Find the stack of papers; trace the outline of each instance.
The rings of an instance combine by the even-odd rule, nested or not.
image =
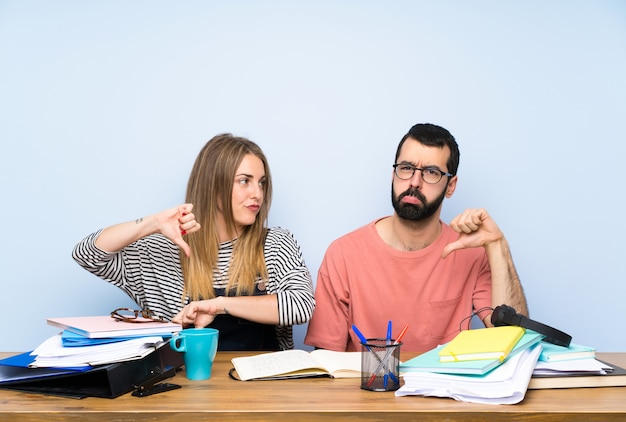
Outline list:
[[[63,332],[49,338],[29,354],[33,358],[27,367],[36,368],[80,368],[132,360],[140,359],[148,355],[162,344],[164,340],[182,329],[181,325],[168,322],[163,323],[147,320],[140,322],[132,322],[118,321],[108,316],[83,316],[85,317],[47,318],[48,324],[61,328]]]
[[[600,361],[596,359],[573,359],[575,360],[551,362],[538,362],[533,373],[528,389],[565,388],[596,387],[622,386],[626,386],[626,370],[616,365]]]
[[[533,376],[564,376],[587,375],[606,375],[611,369],[611,367],[595,359],[578,359],[574,360],[565,360],[553,362],[545,362],[539,361],[536,366],[533,372]]]
[[[407,372],[430,372],[454,374],[477,375],[483,375],[492,370],[504,362],[498,358],[487,359],[489,360],[481,359],[463,361],[441,362],[440,353],[447,345],[442,345],[402,363],[401,362],[400,369],[401,375]],[[511,351],[509,355],[512,356],[538,343],[542,340],[544,336],[528,329],[526,332]]]
[[[49,338],[29,354],[35,357],[28,367],[39,368],[45,367],[58,368],[76,368],[88,366],[93,366],[124,361],[139,359],[148,355],[164,341],[163,337],[156,336],[146,337],[141,337],[109,343],[81,346],[65,347],[63,343],[62,334],[60,333]]]
[[[596,359],[596,350],[592,347],[572,343],[567,347],[547,343],[543,343],[543,349],[533,372],[533,377],[528,388],[560,388],[583,387],[599,387],[607,385],[624,385],[626,372],[622,368],[610,365]]]
[[[509,357],[505,362],[483,375],[460,375],[429,372],[404,372],[405,384],[395,392],[396,396],[418,395],[440,397],[449,397],[459,401],[489,404],[516,404],[523,400],[528,387],[531,376],[541,351],[541,346],[537,344]]]
[[[530,379],[542,349],[541,345],[544,335],[518,327],[495,327],[461,332],[458,336],[449,343],[433,349],[401,364],[400,371],[406,383],[396,392],[396,396],[415,395],[450,397],[461,401],[494,404],[515,404],[523,399],[528,388]],[[501,328],[513,328],[517,330],[501,330]],[[453,360],[445,358],[453,355]]]
[[[576,344],[572,343],[567,347],[556,345],[549,343],[542,343],[542,351],[532,376],[554,376],[561,377],[566,376],[589,375],[604,375],[612,371],[612,367],[595,359],[595,349],[591,347]]]
[[[465,331],[447,344],[439,346],[400,364],[400,374],[405,378],[405,385],[396,392],[397,396],[414,395],[449,397],[462,401],[495,404],[513,404],[523,400],[527,389],[626,386],[626,370],[618,366],[597,360],[594,348],[573,343],[568,348],[541,341],[544,336],[528,329],[510,351],[504,338],[508,336],[491,328]],[[498,356],[505,355],[503,362]]]
[[[587,346],[571,343],[569,347],[558,346],[544,342],[542,352],[535,368],[528,389],[561,388],[598,387],[615,386],[626,386],[626,369],[595,359],[595,349]]]

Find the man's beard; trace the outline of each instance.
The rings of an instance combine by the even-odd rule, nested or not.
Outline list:
[[[435,198],[432,202],[428,203],[423,194],[418,189],[409,189],[401,194],[396,199],[392,185],[391,194],[393,207],[398,216],[403,219],[413,221],[419,221],[427,219],[436,213],[445,197],[446,189],[443,190],[439,197]],[[406,196],[413,196],[420,200],[423,205],[416,204],[402,203],[401,200]]]

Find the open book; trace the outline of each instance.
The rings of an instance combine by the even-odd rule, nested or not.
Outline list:
[[[253,380],[262,380],[295,378],[319,376],[329,376],[335,378],[357,378],[361,376],[361,352],[339,352],[320,349],[309,352],[297,349],[266,353],[252,356],[233,358],[231,361],[241,381]]]

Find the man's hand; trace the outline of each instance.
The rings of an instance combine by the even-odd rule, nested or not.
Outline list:
[[[450,227],[460,234],[458,240],[447,245],[444,249],[442,254],[442,258],[446,258],[452,252],[459,249],[479,247],[484,247],[491,243],[503,239],[503,234],[495,222],[484,209],[468,209],[451,221]]]

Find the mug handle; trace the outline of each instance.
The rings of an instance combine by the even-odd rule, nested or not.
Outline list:
[[[178,352],[185,352],[186,350],[185,343],[184,339],[186,338],[184,336],[179,334],[174,334],[176,335],[173,335],[169,343],[171,348],[172,349]]]

